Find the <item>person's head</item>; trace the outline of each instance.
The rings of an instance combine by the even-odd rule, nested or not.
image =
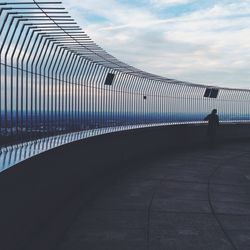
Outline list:
[[[213,109],[212,112],[212,114],[216,114],[217,113],[217,109]]]

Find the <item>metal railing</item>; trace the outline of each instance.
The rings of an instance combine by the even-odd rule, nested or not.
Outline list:
[[[162,77],[145,72],[128,65],[115,58],[93,42],[82,30],[68,14],[59,2],[31,1],[18,1],[16,2],[0,2],[0,130],[2,147],[28,141],[81,131],[90,131],[103,128],[110,128],[110,131],[117,131],[113,128],[154,126],[158,124],[167,124],[202,121],[205,115],[210,112],[213,108],[217,108],[221,121],[250,121],[249,111],[250,91],[241,89],[228,89],[195,84]]]

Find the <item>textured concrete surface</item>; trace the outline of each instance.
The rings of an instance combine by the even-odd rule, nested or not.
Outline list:
[[[142,164],[138,163],[131,167],[129,171],[100,192],[98,196],[84,206],[70,226],[57,250],[156,250],[209,249],[213,250],[250,249],[250,144],[243,143],[232,145],[225,145],[213,150],[197,150],[164,156],[149,160]]]

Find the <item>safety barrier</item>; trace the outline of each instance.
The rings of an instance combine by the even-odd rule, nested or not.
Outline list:
[[[175,124],[191,122],[200,122],[213,108],[217,108],[221,120],[229,122],[234,121],[240,122],[249,121],[249,109],[250,91],[241,89],[232,89],[213,87],[174,80],[147,73],[121,62],[105,51],[91,40],[68,14],[59,2],[31,1],[18,1],[16,2],[0,2],[0,121],[1,143],[3,147],[25,141],[81,131],[86,131],[103,128],[107,128],[112,132],[114,128],[134,126],[141,127],[154,126],[158,124]]]

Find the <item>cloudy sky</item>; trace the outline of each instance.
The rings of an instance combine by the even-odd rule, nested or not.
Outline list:
[[[231,87],[250,88],[250,0],[104,0],[63,0],[64,5],[88,35],[107,51],[121,60],[140,69],[163,76],[197,83]]]

